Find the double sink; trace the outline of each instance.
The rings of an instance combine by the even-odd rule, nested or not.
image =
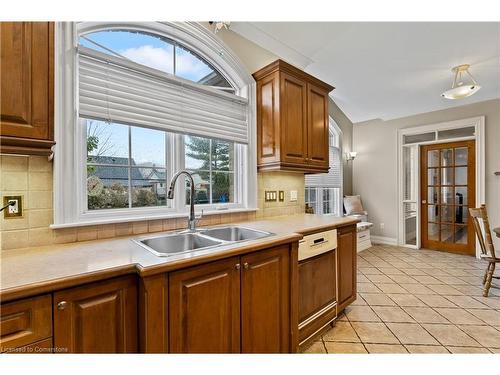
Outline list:
[[[216,250],[221,247],[228,244],[264,238],[273,235],[273,233],[251,229],[245,227],[232,225],[228,226],[180,232],[165,235],[150,237],[142,239],[134,239],[133,241],[154,254],[163,257],[171,256],[210,249]]]

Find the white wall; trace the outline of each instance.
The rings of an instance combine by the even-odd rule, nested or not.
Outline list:
[[[485,115],[486,156],[486,203],[489,210],[490,222],[493,227],[500,227],[500,176],[495,176],[494,171],[500,171],[500,99],[496,99],[478,103],[386,121],[374,120],[354,124],[353,133],[353,150],[359,152],[353,163],[353,193],[361,195],[363,202],[369,214],[369,218],[374,224],[372,235],[396,239],[398,230],[397,215],[398,210],[397,181],[397,130],[410,127],[443,122]],[[383,222],[385,229],[380,229]],[[500,241],[496,241],[496,245],[500,245]]]

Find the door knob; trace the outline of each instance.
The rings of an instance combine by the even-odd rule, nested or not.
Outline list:
[[[240,265],[238,262],[235,266],[235,269],[238,270],[239,270],[241,266]]]
[[[57,309],[59,310],[63,310],[67,307],[67,303],[66,301],[62,301],[57,304]]]
[[[426,200],[422,200],[422,204],[426,204],[428,202]]]
[[[249,267],[249,265],[246,261],[243,266],[244,266],[244,269],[248,269]]]

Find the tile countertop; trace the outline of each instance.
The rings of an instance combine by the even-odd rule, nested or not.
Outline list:
[[[218,226],[239,225],[276,234],[266,238],[238,243],[227,244],[218,248],[194,253],[190,253],[169,257],[158,257],[132,241],[131,238],[144,238],[173,232],[161,232],[102,240],[8,250],[0,251],[0,300],[5,301],[47,292],[125,274],[134,273],[145,276],[168,271],[265,248],[297,241],[307,234],[357,223],[358,219],[304,214],[275,217],[268,219],[227,224]]]

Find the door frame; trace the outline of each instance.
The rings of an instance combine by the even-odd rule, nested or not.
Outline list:
[[[397,130],[397,141],[398,147],[397,151],[398,165],[397,181],[398,189],[397,199],[398,213],[398,235],[397,244],[401,246],[417,249],[421,249],[421,212],[420,197],[421,193],[420,188],[420,145],[435,144],[467,140],[475,140],[475,152],[476,156],[475,171],[475,184],[476,190],[475,205],[478,207],[485,202],[485,116],[479,116],[470,118],[438,123],[416,126]],[[418,200],[416,218],[416,234],[417,236],[416,245],[409,245],[405,244],[404,222],[404,205],[403,201],[404,187],[404,171],[403,158],[404,136],[431,132],[435,132],[435,140],[424,142],[419,142],[410,144],[417,146],[417,154],[418,166],[416,174],[416,196]],[[461,137],[445,139],[438,139],[437,135],[438,131],[464,128],[473,126],[475,129],[474,136],[468,137]],[[476,257],[479,258],[480,252],[479,244],[476,238]]]

